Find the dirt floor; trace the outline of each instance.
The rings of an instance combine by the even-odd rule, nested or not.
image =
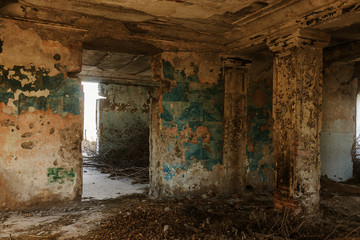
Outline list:
[[[0,213],[0,239],[347,239],[360,239],[360,196],[348,195],[327,194],[323,198],[321,206],[321,213],[319,217],[310,219],[293,217],[287,212],[282,213],[273,211],[271,194],[249,194],[227,199],[220,198],[211,194],[204,195],[200,198],[162,201],[148,198],[146,194],[132,195],[109,200],[95,201],[75,202],[60,206],[40,210]]]
[[[61,205],[30,210],[0,213],[0,239],[27,239],[31,240],[44,239],[202,239],[320,239],[360,239],[360,192],[359,181],[353,180],[346,184],[336,183],[326,179],[322,179],[322,188],[321,213],[315,218],[301,217],[294,217],[286,211],[278,212],[273,210],[272,193],[266,193],[260,194],[250,190],[242,195],[223,198],[212,193],[208,193],[196,198],[158,200],[149,198],[146,192],[139,194],[135,194],[104,200],[98,200],[87,198],[82,201],[65,203]],[[114,174],[108,172],[108,177],[113,178]],[[107,169],[102,165],[101,170]]]

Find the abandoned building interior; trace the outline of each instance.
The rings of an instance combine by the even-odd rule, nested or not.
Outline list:
[[[0,222],[0,239],[39,239],[44,229],[35,236],[6,231],[5,223],[10,213],[30,214],[25,211],[81,201],[86,194],[85,179],[95,166],[105,166],[112,171],[117,167],[134,172],[122,172],[132,179],[128,185],[142,184],[134,193],[142,192],[139,203],[144,209],[157,202],[163,208],[168,202],[199,198],[208,201],[233,198],[237,201],[253,201],[268,194],[267,208],[277,214],[289,213],[289,217],[306,219],[324,218],[325,211],[322,203],[341,204],[348,201],[356,207],[348,209],[348,214],[355,214],[350,229],[341,229],[340,224],[334,221],[335,229],[313,239],[330,239],[334,237],[352,237],[360,235],[360,191],[360,93],[358,84],[360,76],[360,2],[355,0],[124,0],[2,0],[0,4]],[[267,239],[265,235],[255,235],[232,224],[229,231],[213,236],[215,240],[223,233],[230,239]],[[176,238],[175,227],[165,225],[154,235],[127,236],[132,239]],[[202,231],[184,222],[187,238]],[[338,189],[332,193],[322,194],[326,189]],[[95,185],[95,192],[107,187]],[[343,214],[338,218],[350,219],[349,215]],[[352,189],[342,197],[343,189]],[[273,239],[289,239],[295,231],[283,238]]]

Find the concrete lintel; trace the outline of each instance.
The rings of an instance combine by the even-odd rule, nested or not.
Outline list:
[[[95,82],[104,83],[118,84],[127,85],[139,86],[150,87],[162,87],[162,84],[156,83],[152,81],[137,79],[132,79],[120,77],[108,77],[100,76],[102,77],[96,76],[78,74],[77,76],[81,79],[81,81]]]
[[[247,68],[251,65],[252,61],[252,60],[246,57],[233,55],[223,55],[222,58],[222,62],[225,68]]]

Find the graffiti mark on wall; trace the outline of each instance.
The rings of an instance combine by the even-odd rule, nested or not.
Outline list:
[[[74,182],[75,174],[74,170],[72,167],[68,172],[66,169],[62,168],[48,168],[48,173],[47,175],[49,184],[50,183],[57,183],[62,184],[68,181],[73,182]]]

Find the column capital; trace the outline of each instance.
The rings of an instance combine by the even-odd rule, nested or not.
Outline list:
[[[245,58],[238,56],[222,56],[222,62],[223,66],[231,68],[246,68],[250,66],[252,62],[250,59]]]
[[[292,28],[276,32],[267,39],[267,44],[271,51],[278,53],[279,52],[285,52],[292,48],[297,47],[306,47],[319,48],[323,48],[329,44],[330,40],[330,35],[326,33],[314,30],[308,29],[296,28],[296,29]]]

